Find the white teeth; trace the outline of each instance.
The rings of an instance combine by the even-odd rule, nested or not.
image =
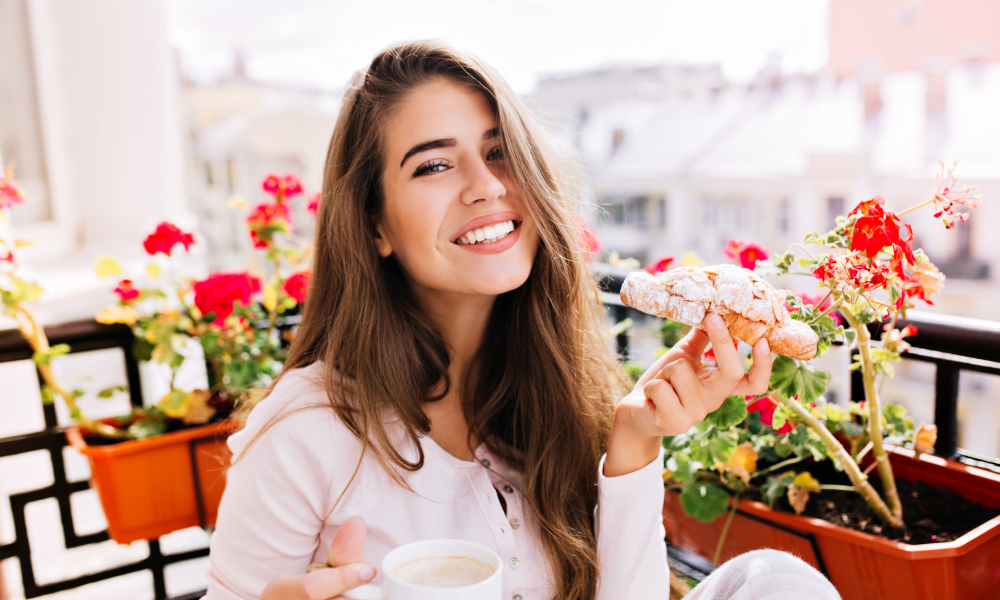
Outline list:
[[[505,237],[516,228],[513,221],[506,221],[467,232],[455,242],[462,245],[481,243],[493,243]]]

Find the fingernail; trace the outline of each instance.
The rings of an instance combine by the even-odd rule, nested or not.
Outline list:
[[[762,338],[763,340],[763,349],[766,353],[770,353],[770,350],[769,343],[766,338]]]
[[[367,565],[359,570],[358,574],[364,582],[368,582],[374,578],[376,571],[371,565]]]
[[[717,328],[720,327],[724,327],[725,323],[721,316],[715,313],[713,313],[710,318],[713,326]]]

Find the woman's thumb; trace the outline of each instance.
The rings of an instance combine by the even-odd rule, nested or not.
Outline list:
[[[335,534],[327,555],[327,562],[332,568],[353,563],[359,563],[363,558],[365,541],[367,532],[365,522],[359,517],[350,517],[340,526]]]

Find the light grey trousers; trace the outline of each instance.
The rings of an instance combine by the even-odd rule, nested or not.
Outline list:
[[[683,600],[842,600],[832,584],[818,571],[794,555],[776,550],[764,549],[746,553],[731,559],[719,567],[686,596]]]

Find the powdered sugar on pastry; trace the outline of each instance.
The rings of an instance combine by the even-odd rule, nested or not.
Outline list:
[[[631,273],[621,288],[621,299],[627,305],[645,312],[704,329],[704,317],[714,311],[725,320],[732,336],[752,345],[762,337],[767,338],[772,351],[798,359],[809,359],[815,355],[818,335],[805,323],[791,319],[784,305],[784,296],[764,280],[750,271],[733,265],[724,264],[704,267],[681,267],[653,275],[643,272]]]

